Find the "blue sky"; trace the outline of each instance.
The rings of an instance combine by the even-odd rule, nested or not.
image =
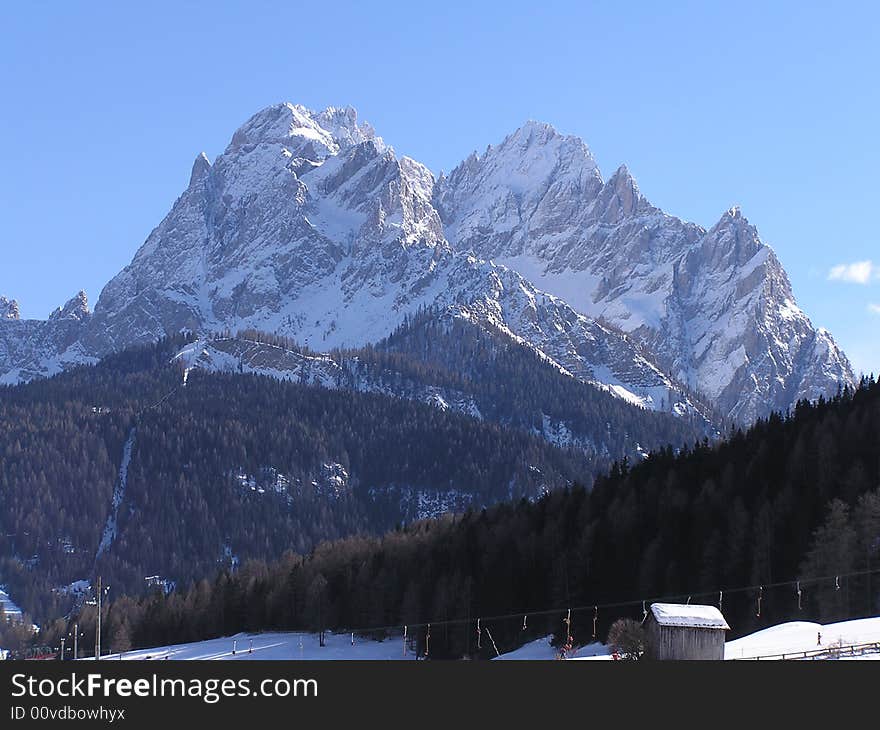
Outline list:
[[[649,200],[671,213],[710,227],[730,205],[738,203],[787,267],[799,303],[817,325],[829,328],[860,370],[880,372],[880,242],[876,222],[880,116],[880,10],[876,3],[544,2],[334,3],[260,2],[88,3],[32,2],[6,6],[0,36],[0,155],[0,293],[19,299],[24,316],[42,318],[82,287],[94,303],[104,283],[124,266],[186,185],[193,158],[203,149],[212,159],[223,150],[236,127],[265,105],[285,99],[317,108],[350,104],[399,152],[421,160],[436,172],[450,169],[471,151],[499,141],[529,117],[585,138],[606,176],[625,161]]]

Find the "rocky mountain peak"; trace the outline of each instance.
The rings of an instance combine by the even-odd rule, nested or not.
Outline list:
[[[373,140],[381,144],[371,125],[358,121],[357,111],[351,107],[340,108],[329,107],[318,113],[300,105],[284,102],[267,107],[258,112],[245,122],[234,134],[227,152],[243,148],[247,149],[257,145],[278,144],[288,149],[294,157],[302,155],[310,159],[321,160],[364,142]]]
[[[626,165],[621,165],[606,183],[600,196],[604,199],[603,204],[604,209],[603,221],[608,222],[617,222],[632,215],[641,207],[646,206],[647,202],[644,198],[634,178]]]
[[[452,245],[464,250],[472,249],[485,258],[518,255],[535,243],[532,220],[547,219],[549,227],[563,226],[580,217],[602,188],[601,176],[587,145],[577,137],[563,135],[544,122],[529,121],[496,145],[490,145],[482,155],[473,154],[435,184],[434,204],[442,217],[446,234]]]
[[[88,320],[91,314],[89,309],[87,296],[85,292],[80,290],[76,295],[66,302],[64,306],[58,308],[51,313],[49,317],[49,321],[63,321],[70,320],[82,322]]]
[[[757,254],[769,254],[769,248],[761,239],[757,230],[743,214],[739,206],[733,206],[724,213],[719,220],[706,234],[703,247],[710,258],[718,266],[743,266]]]
[[[8,299],[4,296],[0,296],[0,320],[20,320],[20,315],[19,306],[17,301]]]
[[[621,164],[615,171],[606,184],[607,185],[618,189],[622,186],[634,187],[637,188],[637,184],[631,172],[626,164]]]
[[[376,132],[368,122],[359,122],[357,112],[351,105],[341,108],[330,106],[320,113],[312,115],[316,122],[331,134],[336,142],[344,149],[368,140],[376,140]]]
[[[211,168],[211,164],[204,152],[201,152],[196,158],[193,164],[189,183],[189,187],[191,187],[204,179],[210,172]]]
[[[304,107],[286,102],[268,107],[258,112],[249,119],[234,133],[227,152],[242,148],[247,149],[258,145],[279,144],[290,148],[292,153],[308,148],[311,154],[319,158],[335,154],[339,151],[339,146],[331,133],[322,127],[313,117],[311,112]]]
[[[536,120],[530,119],[525,122],[516,130],[508,136],[508,139],[514,139],[519,141],[528,145],[537,144],[545,144],[549,141],[556,138],[561,138],[562,136],[551,124]]]
[[[548,123],[530,120],[508,136],[496,147],[490,147],[487,153],[504,154],[520,154],[538,174],[558,165],[565,168],[580,167],[590,171],[596,170],[597,166],[589,147],[581,138],[571,135],[563,135]]]

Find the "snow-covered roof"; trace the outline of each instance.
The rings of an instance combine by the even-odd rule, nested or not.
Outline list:
[[[650,610],[658,624],[664,626],[698,628],[725,629],[731,629],[719,609],[711,605],[673,604],[669,603],[653,603]]]

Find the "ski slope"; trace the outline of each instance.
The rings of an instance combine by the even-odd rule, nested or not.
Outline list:
[[[415,654],[408,647],[405,654],[402,638],[395,637],[379,642],[356,636],[353,644],[351,634],[325,634],[325,647],[319,646],[318,634],[297,632],[271,632],[252,634],[241,633],[233,636],[185,644],[162,646],[102,656],[107,660],[416,660]],[[880,616],[824,625],[810,622],[790,622],[771,627],[726,643],[725,659],[781,658],[782,654],[790,655],[829,648],[838,643],[844,646],[877,642],[880,646]],[[554,660],[557,656],[557,650],[550,645],[550,637],[543,637],[499,656],[498,660]],[[566,658],[577,660],[612,660],[607,645],[595,642],[575,649]],[[839,659],[880,660],[880,650],[873,652]]]

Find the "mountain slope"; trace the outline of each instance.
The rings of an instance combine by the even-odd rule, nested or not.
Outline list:
[[[183,384],[183,368],[171,358],[186,344],[181,337],[112,355],[96,366],[76,368],[53,378],[0,389],[0,576],[20,605],[38,620],[65,612],[73,598],[69,584],[101,574],[120,590],[135,593],[148,587],[144,578],[157,575],[172,582],[193,580],[249,557],[275,559],[287,548],[306,553],[320,540],[363,532],[380,532],[400,523],[448,511],[493,504],[503,499],[529,497],[562,487],[591,470],[585,453],[555,448],[537,436],[425,404],[380,394],[333,390],[253,376],[191,372]]]
[[[417,315],[375,346],[320,354],[301,349],[283,337],[248,331],[233,337],[200,338],[184,347],[176,357],[189,374],[194,368],[208,372],[255,373],[302,384],[401,397],[533,433],[558,446],[573,446],[587,458],[588,479],[606,470],[614,459],[627,457],[638,461],[646,452],[666,445],[692,443],[713,434],[704,416],[660,413],[636,407],[606,391],[587,385],[510,338],[452,315],[441,319],[429,310]]]

